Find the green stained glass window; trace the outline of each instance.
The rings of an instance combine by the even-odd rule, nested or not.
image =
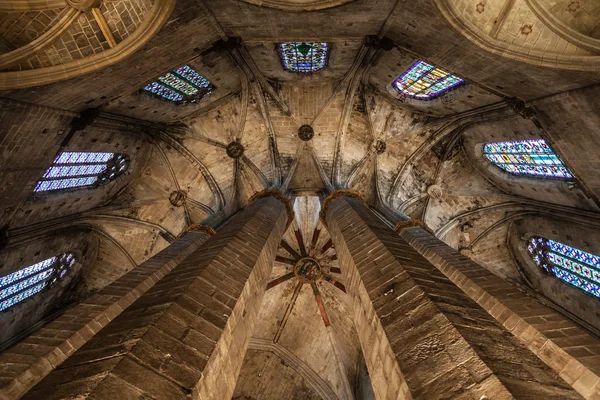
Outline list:
[[[279,48],[283,64],[285,69],[292,72],[307,73],[319,71],[325,67],[327,62],[329,51],[329,44],[322,42],[287,42],[279,44]]]

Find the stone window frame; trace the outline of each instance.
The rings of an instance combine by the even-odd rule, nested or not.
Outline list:
[[[214,93],[217,88],[205,75],[200,73],[194,66],[189,65],[190,61],[177,67],[171,69],[159,75],[152,80],[147,82],[144,86],[139,89],[138,93],[149,98],[160,100],[164,103],[171,104],[175,106],[179,106],[196,105],[210,98]],[[195,88],[199,91],[197,94],[187,95],[183,92],[177,90],[172,86],[161,81],[161,78],[165,78],[169,73],[179,80]],[[205,87],[201,87],[175,72],[179,69],[187,67],[208,82],[209,86]],[[148,89],[149,85],[156,84],[166,87],[168,90],[172,90],[176,93],[182,96],[182,100],[174,100],[166,98]],[[202,90],[207,90],[203,94]]]
[[[483,149],[485,145],[492,142],[487,141],[483,142],[478,142],[474,144],[474,154],[477,160],[476,166],[486,175],[491,175],[496,178],[502,179],[516,184],[549,187],[567,190],[571,190],[576,183],[576,177],[572,180],[568,179],[560,179],[549,177],[538,177],[531,175],[516,175],[502,169],[485,157]]]
[[[536,238],[544,240],[551,240],[561,245],[568,246],[582,252],[589,253],[598,258],[598,255],[582,249],[577,245],[569,244],[565,243],[561,240],[548,238],[547,235],[535,234],[537,235],[528,235],[528,237],[524,239],[525,252],[536,267],[541,270],[543,275],[546,275],[558,280],[563,283],[580,291],[589,295],[599,301],[600,297],[590,293],[584,289],[581,288],[562,279],[535,262],[532,255],[529,251],[528,247],[533,238]],[[560,270],[565,271],[573,275],[577,276],[581,274],[570,271],[566,268],[548,261],[549,266],[555,265]],[[568,256],[562,255],[555,251],[551,251],[554,253],[562,256],[565,258],[574,260],[581,265],[585,265],[586,263]],[[600,284],[590,279],[583,276],[579,276],[579,278],[597,286],[600,286]],[[598,267],[588,266],[588,268],[592,270],[598,270]]]
[[[49,257],[43,257],[37,261],[25,266],[3,273],[0,278],[3,278],[10,275],[41,262],[56,257],[57,259],[48,267],[16,280],[4,286],[5,289],[13,286],[20,281],[24,281],[49,270],[51,274],[37,283],[31,284],[16,292],[4,298],[1,302],[7,301],[20,293],[41,283],[45,285],[37,292],[31,294],[17,302],[0,311],[0,313],[5,313],[25,304],[29,303],[31,299],[39,298],[39,295],[47,292],[61,282],[67,282],[73,279],[74,275],[81,268],[82,253],[79,249],[75,249],[62,252]],[[72,257],[70,261],[66,261],[61,258],[69,256]],[[62,269],[62,273],[58,276],[55,274]]]
[[[386,87],[386,91],[395,99],[403,103],[420,106],[421,107],[433,106],[441,104],[445,104],[454,103],[460,100],[470,92],[473,86],[465,79],[448,71],[443,68],[440,68],[449,74],[456,76],[463,80],[463,83],[451,88],[432,98],[426,99],[421,99],[405,95],[395,88],[394,83],[419,61],[423,61],[437,68],[439,68],[438,66],[423,59],[419,59],[415,58],[413,63],[406,69],[393,79]]]
[[[68,196],[74,193],[80,193],[86,191],[93,191],[101,187],[105,187],[111,184],[114,184],[121,181],[126,176],[130,175],[131,171],[135,164],[129,155],[130,154],[112,151],[104,151],[100,149],[96,149],[93,151],[85,151],[77,149],[65,149],[65,152],[90,152],[88,153],[103,152],[112,153],[116,155],[121,155],[125,157],[126,166],[124,170],[118,173],[113,177],[103,182],[96,182],[92,185],[78,186],[74,187],[43,191],[39,191],[31,190],[30,199],[34,201],[41,201],[50,197],[54,199],[59,198],[63,195],[67,195]],[[36,186],[41,181],[43,176],[54,163],[56,156],[44,171],[40,177],[36,182]]]
[[[595,334],[600,335],[600,328],[598,328],[581,317],[575,314],[559,301],[547,295],[526,278],[527,273],[534,273],[539,281],[546,281],[559,284],[571,298],[588,299],[592,302],[600,300],[591,294],[557,278],[545,273],[535,262],[528,251],[527,246],[530,238],[536,236],[554,240],[559,242],[564,243],[564,239],[552,231],[542,232],[538,229],[525,229],[522,234],[518,235],[518,229],[511,225],[509,229],[506,243],[510,258],[522,279],[520,286],[524,286],[531,291],[537,296],[539,296],[544,304],[559,312]],[[524,220],[529,217],[548,218],[548,216],[540,215],[523,215]],[[572,244],[573,247],[581,248],[586,246],[576,244]],[[558,218],[566,223],[570,221]]]
[[[323,67],[315,71],[309,71],[305,72],[299,71],[292,71],[287,68],[284,61],[284,57],[282,53],[281,46],[284,43],[317,43],[310,41],[301,41],[297,42],[275,42],[275,50],[279,59],[282,70],[287,73],[293,74],[297,76],[310,76],[321,73],[329,67],[331,56],[333,53],[335,45],[333,42],[318,42],[321,43],[327,43],[327,52],[325,57],[325,61]]]
[[[510,140],[492,141],[484,143],[482,147],[482,155],[485,159],[489,161],[498,168],[512,176],[523,177],[523,176],[538,179],[543,179],[560,180],[575,183],[577,179],[572,171],[567,166],[563,160],[546,139],[539,137],[541,138]],[[545,143],[543,144],[552,152],[547,154],[555,157],[561,164],[557,166],[563,167],[572,177],[550,176],[537,174],[519,173],[513,173],[504,169],[498,164],[487,157],[486,154],[496,155],[499,154],[511,154],[511,153],[486,153],[483,149],[488,145],[507,143],[518,144],[524,142],[540,141]],[[540,164],[517,163],[501,163],[499,164],[520,165],[538,165]],[[513,154],[525,154],[531,155],[539,153],[534,153],[523,151],[523,152],[512,153]]]

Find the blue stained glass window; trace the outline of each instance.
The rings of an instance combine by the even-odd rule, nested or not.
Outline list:
[[[536,139],[534,140],[528,140],[509,142],[503,142],[489,143],[484,146],[483,151],[486,158],[500,168],[510,173],[518,175],[527,175],[543,177],[570,179],[575,178],[571,172],[543,139]]]
[[[0,278],[0,311],[5,310],[39,292],[48,286],[56,282],[66,274],[71,267],[75,264],[76,260],[72,253],[64,253],[64,254],[46,259],[35,264]]]
[[[211,87],[211,83],[204,77],[192,68],[187,65],[185,65],[173,71],[189,81],[193,84],[200,88],[207,88]]]
[[[152,94],[177,103],[181,103],[196,102],[209,96],[214,87],[208,80],[188,65],[184,65],[158,78],[158,81],[153,82],[145,86],[144,90]]]
[[[198,92],[198,89],[190,84],[172,74],[173,73],[168,73],[164,76],[159,77],[159,80],[163,83],[175,89],[184,94],[189,96],[193,95]]]
[[[279,48],[283,64],[285,69],[292,72],[306,73],[319,71],[325,67],[328,59],[329,47],[328,43],[322,42],[287,42],[279,44]]]
[[[552,240],[534,236],[528,240],[528,250],[536,264],[548,273],[595,296],[600,298],[600,257],[595,255]]]
[[[464,83],[464,80],[454,75],[448,73],[434,66],[423,61],[418,61],[410,68],[395,80],[393,84],[394,88],[400,93],[406,96],[416,98],[422,100],[430,100]]]
[[[57,190],[78,187],[85,187],[108,182],[113,179],[126,170],[128,163],[127,158],[124,154],[120,154],[101,152],[62,152],[55,159],[52,166],[48,168],[34,189],[35,192],[41,192]]]
[[[178,102],[183,101],[184,97],[182,94],[161,84],[156,82],[151,82],[153,83],[148,84],[144,89],[149,92],[174,102]]]

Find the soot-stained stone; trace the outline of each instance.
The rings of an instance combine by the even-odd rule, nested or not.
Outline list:
[[[244,151],[245,150],[243,145],[238,141],[232,141],[227,147],[226,152],[229,157],[235,159],[239,158],[243,155]]]
[[[384,141],[379,139],[380,140],[377,140],[374,146],[375,150],[377,154],[382,154],[385,152],[386,148],[387,147],[385,142]]]
[[[174,206],[177,207],[181,207],[184,203],[188,194],[186,192],[182,190],[177,190],[179,191],[174,191],[170,194],[169,199],[170,203]]]
[[[298,133],[298,135],[300,139],[304,141],[308,141],[312,139],[314,136],[314,129],[309,125],[303,125],[299,128]]]

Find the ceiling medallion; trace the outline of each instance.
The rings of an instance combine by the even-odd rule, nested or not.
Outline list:
[[[236,159],[242,157],[242,156],[244,152],[244,147],[238,140],[232,142],[227,146],[226,151],[227,155],[231,158]]]
[[[378,139],[374,145],[375,150],[377,154],[383,154],[385,151],[387,146],[385,141]]]
[[[440,199],[443,198],[444,194],[443,189],[441,186],[437,185],[434,184],[427,187],[427,194],[431,197],[436,199]]]
[[[300,139],[304,141],[308,141],[312,139],[314,136],[314,129],[309,125],[303,125],[299,128],[298,133],[298,135]]]
[[[177,190],[172,192],[169,197],[169,200],[172,205],[176,207],[181,207],[185,202],[187,195],[186,191],[181,190]]]
[[[321,268],[319,262],[315,259],[311,257],[304,257],[299,260],[294,267],[294,273],[297,278],[301,281],[308,283],[314,283],[321,277],[322,273]]]
[[[329,283],[346,294],[346,287],[330,274],[341,275],[342,271],[337,264],[337,255],[330,237],[325,243],[319,240],[322,229],[315,228],[312,233],[312,240],[305,244],[301,231],[295,229],[294,234],[298,243],[298,247],[294,248],[283,238],[278,249],[289,254],[292,258],[277,255],[275,261],[286,265],[287,273],[272,280],[267,284],[266,291],[291,280],[295,281],[292,297],[280,322],[273,343],[278,342],[289,317],[293,310],[299,295],[304,285],[310,285],[325,326],[331,326],[322,298],[319,287],[322,282]]]

